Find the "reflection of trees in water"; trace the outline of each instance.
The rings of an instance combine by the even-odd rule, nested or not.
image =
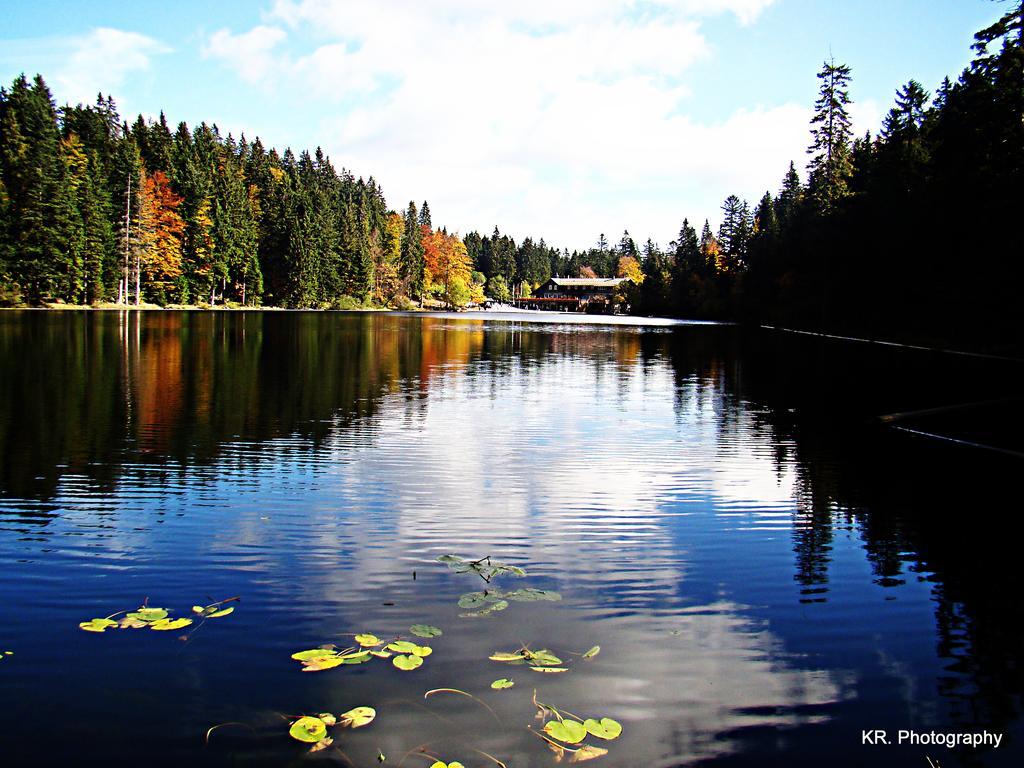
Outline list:
[[[1017,540],[1006,533],[1005,515],[1017,494],[1011,480],[1020,472],[1019,460],[929,442],[884,430],[873,418],[882,414],[992,398],[1021,391],[1022,368],[1002,363],[813,341],[797,341],[767,334],[737,335],[725,343],[680,334],[673,338],[671,356],[677,379],[677,409],[689,408],[686,397],[725,398],[733,410],[751,413],[769,432],[779,473],[791,466],[797,473],[796,513],[792,530],[796,577],[804,600],[825,600],[834,532],[852,526],[862,541],[876,584],[891,588],[914,578],[932,582],[939,656],[947,661],[937,691],[949,705],[952,722],[999,728],[1019,717],[1022,685],[1020,628],[1024,625],[1024,598],[1017,589]],[[730,429],[750,429],[723,417],[719,444],[731,444]],[[683,386],[695,377],[707,385],[704,391]]]
[[[1002,724],[1016,716],[1021,686],[1019,629],[1024,618],[1023,598],[1015,589],[1016,544],[1002,524],[1012,492],[1007,480],[1020,470],[1011,460],[926,444],[872,427],[869,416],[992,397],[993,381],[1010,391],[1020,386],[1020,372],[993,371],[991,363],[742,333],[730,328],[684,327],[670,333],[537,327],[415,316],[307,313],[46,313],[3,313],[0,322],[0,430],[0,493],[19,500],[23,522],[44,524],[57,512],[52,503],[63,477],[85,478],[94,492],[110,493],[128,465],[166,474],[214,464],[231,442],[262,444],[282,438],[300,438],[304,451],[324,449],[329,438],[358,424],[361,439],[372,439],[376,415],[385,397],[406,397],[405,417],[413,424],[431,396],[464,376],[485,380],[497,391],[503,378],[562,358],[592,366],[598,392],[608,394],[607,376],[625,386],[631,374],[670,364],[675,380],[675,408],[694,428],[714,430],[722,450],[742,450],[745,438],[771,445],[778,474],[795,468],[798,488],[793,526],[794,576],[805,600],[826,600],[833,538],[839,526],[857,530],[877,584],[887,588],[920,577],[933,582],[940,656],[951,661],[939,689],[963,722]]]

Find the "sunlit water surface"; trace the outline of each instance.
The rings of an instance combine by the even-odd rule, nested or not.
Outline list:
[[[0,650],[15,652],[0,662],[0,738],[8,764],[298,765],[305,748],[288,738],[286,716],[375,706],[378,720],[360,731],[335,731],[335,747],[314,758],[341,765],[430,765],[417,749],[471,766],[492,764],[480,750],[512,766],[551,766],[555,757],[537,735],[532,696],[582,716],[613,717],[623,731],[594,766],[765,765],[1015,765],[1021,764],[1019,595],[998,503],[1020,463],[931,443],[869,424],[872,415],[970,399],[969,387],[1014,380],[1019,370],[986,372],[984,362],[951,362],[711,326],[647,327],[561,324],[463,317],[303,313],[9,313],[0,314],[0,445]],[[288,655],[365,630],[391,637],[420,622],[444,628],[422,668],[403,673],[384,661],[307,674]],[[559,592],[560,602],[515,603],[488,618],[460,618],[459,595],[486,586],[475,575],[453,573],[435,559],[444,553],[492,557],[526,568],[528,577],[499,579],[500,588],[530,586]],[[185,615],[191,605],[239,595],[236,612],[191,632],[79,631],[78,622],[149,602]],[[862,729],[1003,733],[998,750],[862,746]],[[570,672],[547,676],[487,660],[489,653],[525,644],[569,659]],[[442,686],[471,692],[494,711],[458,694],[423,695]],[[493,692],[491,680],[512,677],[516,687]],[[602,652],[590,661],[575,657],[595,644]]]

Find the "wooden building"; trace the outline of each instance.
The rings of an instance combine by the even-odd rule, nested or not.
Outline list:
[[[535,291],[532,297],[515,299],[516,305],[534,309],[610,314],[615,311],[614,296],[620,284],[628,278],[566,278],[552,277]]]

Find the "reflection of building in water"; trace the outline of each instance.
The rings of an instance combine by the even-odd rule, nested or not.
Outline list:
[[[564,278],[552,277],[538,289],[533,297],[516,299],[515,303],[520,306],[546,310],[603,313],[616,311],[614,296],[620,284],[629,278]]]

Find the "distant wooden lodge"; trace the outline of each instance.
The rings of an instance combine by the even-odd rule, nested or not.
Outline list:
[[[533,296],[526,298],[518,298],[513,301],[518,306],[530,309],[605,314],[610,314],[616,311],[614,296],[620,284],[629,278],[566,278],[552,277],[535,291]]]

